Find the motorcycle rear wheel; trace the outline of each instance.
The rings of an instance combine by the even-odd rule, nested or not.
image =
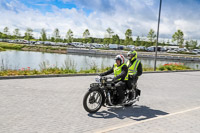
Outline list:
[[[83,106],[86,111],[90,113],[95,113],[101,108],[103,100],[102,93],[96,90],[92,90],[94,91],[88,91],[85,95],[83,99]]]
[[[132,91],[132,96],[133,94],[132,98],[133,99],[131,100],[136,99],[136,90],[134,88]],[[132,105],[136,102],[125,104],[125,107],[133,106]]]

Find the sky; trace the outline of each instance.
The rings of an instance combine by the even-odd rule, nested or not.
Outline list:
[[[137,38],[135,36],[146,37],[150,29],[153,29],[156,33],[157,29],[159,5],[160,0],[0,0],[0,32],[2,32],[5,27],[8,27],[10,34],[13,34],[13,30],[17,28],[20,29],[20,32],[23,36],[26,29],[29,28],[33,29],[35,38],[40,38],[40,32],[43,27],[46,31],[48,36],[52,36],[54,30],[57,28],[59,29],[61,37],[65,37],[68,30],[70,29],[73,31],[74,37],[82,37],[84,30],[88,28],[91,35],[89,36],[93,37],[97,37],[102,38],[106,36],[106,29],[110,27],[114,32],[114,34],[118,34],[121,38],[125,38],[125,33],[127,29],[131,29],[133,34],[133,38]],[[160,38],[171,39],[172,35],[179,29],[183,31],[185,40],[194,39],[200,40],[200,0],[162,0],[161,16],[160,27]]]

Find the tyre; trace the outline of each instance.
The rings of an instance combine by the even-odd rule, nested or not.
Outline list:
[[[95,113],[101,108],[103,100],[102,93],[100,91],[96,90],[91,90],[93,91],[88,91],[85,95],[83,99],[83,106],[86,111],[90,113]]]
[[[136,90],[134,89],[131,90],[133,91],[129,93],[132,93],[128,95],[133,95],[131,96],[131,100],[132,100],[136,98]],[[130,103],[123,105],[126,107],[127,107],[131,106],[136,102],[132,102]],[[129,96],[129,98],[130,98],[130,97]]]

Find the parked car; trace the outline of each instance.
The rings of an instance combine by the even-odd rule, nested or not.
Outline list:
[[[154,52],[155,51],[155,47],[147,47],[147,51],[150,52]]]
[[[118,45],[118,49],[121,50],[128,48],[127,47],[123,45]]]
[[[37,42],[35,41],[30,41],[30,44],[35,44]]]
[[[26,40],[23,40],[23,44],[30,44],[30,41]]]
[[[49,41],[44,41],[45,46],[46,45],[50,45],[52,43]]]
[[[93,43],[92,45],[96,48],[103,48],[105,46],[103,44]]]
[[[128,44],[127,49],[131,50],[135,50],[135,46],[133,45],[129,45]]]
[[[44,44],[44,42],[42,41],[38,41],[34,44],[39,45]]]
[[[192,50],[192,53],[199,54],[200,54],[200,49],[196,49]]]
[[[138,46],[137,48],[136,46],[136,50],[146,50],[146,47],[142,46]]]
[[[11,43],[14,43],[14,40],[10,40],[7,42]]]
[[[116,44],[109,44],[109,49],[116,49],[114,50],[118,49],[118,45]]]
[[[56,45],[56,43],[54,42],[50,42],[50,45]]]
[[[170,49],[172,50],[167,50],[168,53],[177,53],[177,50],[175,49]]]
[[[190,52],[185,48],[178,48],[177,51],[180,52]]]

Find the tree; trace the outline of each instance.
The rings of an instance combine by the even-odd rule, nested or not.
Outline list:
[[[120,45],[125,45],[124,42],[126,42],[122,39],[120,39]]]
[[[104,44],[108,44],[112,43],[112,39],[111,39],[113,35],[114,32],[113,31],[110,27],[107,29],[106,28],[106,32],[107,32],[104,38],[103,42]]]
[[[108,34],[108,38],[111,38],[114,33],[112,29],[110,27],[106,30]]]
[[[50,41],[53,42],[55,42],[55,38],[53,37],[51,37]]]
[[[170,43],[169,40],[168,38],[167,45],[169,46]]]
[[[83,34],[83,38],[88,38],[90,35],[90,33],[88,29],[86,29]]]
[[[155,41],[156,35],[153,29],[150,29],[149,33],[148,33],[147,37],[151,43],[151,44]]]
[[[197,39],[196,41],[192,40],[191,39],[190,44],[191,48],[193,49],[197,49],[198,41],[197,43]]]
[[[190,46],[189,41],[186,41],[185,45],[186,44],[185,46],[188,50]]]
[[[111,40],[111,44],[120,44],[120,39],[118,35],[116,34],[117,35],[113,35]]]
[[[173,34],[172,38],[172,42],[177,41],[177,46],[178,44],[181,49],[183,46],[184,39],[183,36],[184,38],[184,33],[180,30],[179,30]]]
[[[47,31],[43,28],[40,33],[41,33],[41,39],[42,41],[46,41],[47,39],[46,32]]]
[[[89,38],[88,42],[90,43],[94,43],[94,38],[90,37]]]
[[[86,29],[83,33],[83,39],[84,37],[83,42],[87,43],[88,42],[88,38],[90,35],[90,33],[88,29]]]
[[[162,43],[160,43],[161,46],[165,46],[166,44],[165,45],[165,41],[164,39]]]
[[[131,29],[127,29],[125,33],[125,37],[128,38],[132,38],[132,30]]]
[[[59,30],[60,29],[56,28],[53,33],[53,37],[54,37],[56,43],[59,42],[60,39],[60,35]]]
[[[104,38],[103,43],[106,44],[110,44],[110,38]]]
[[[3,33],[0,32],[0,38],[2,38]]]
[[[5,32],[3,33],[8,35],[9,33],[9,28],[7,27],[5,27],[3,31]]]
[[[3,31],[2,37],[3,39],[7,39],[9,35],[9,28],[7,27],[5,27]]]
[[[67,42],[69,43],[73,42],[73,33],[71,29],[69,29],[66,35]]]
[[[127,29],[125,33],[125,45],[133,45],[132,32],[132,30],[131,29]]]
[[[137,36],[135,43],[136,46],[140,46],[140,41],[141,43],[140,39],[140,38],[141,37]]]
[[[13,32],[13,38],[15,39],[19,37],[20,37],[21,34],[20,33],[18,28],[16,28]]]
[[[24,39],[30,41],[30,39],[34,38],[33,37],[33,33],[32,35],[33,30],[31,28],[27,28],[26,30]]]

